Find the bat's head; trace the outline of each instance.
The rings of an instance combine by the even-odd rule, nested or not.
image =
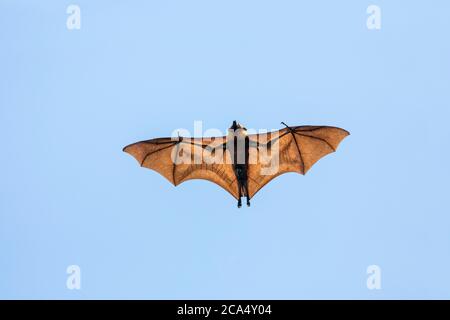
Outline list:
[[[236,121],[233,121],[232,125],[228,130],[228,135],[231,136],[243,137],[244,136],[247,134],[247,129]]]

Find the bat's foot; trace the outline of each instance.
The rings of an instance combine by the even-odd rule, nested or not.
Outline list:
[[[242,204],[241,200],[238,200],[237,207],[240,208],[241,208]]]

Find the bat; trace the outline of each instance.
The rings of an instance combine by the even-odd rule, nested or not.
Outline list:
[[[241,197],[245,197],[247,206],[250,206],[250,199],[271,180],[284,173],[291,172],[296,172],[304,175],[317,161],[326,155],[335,151],[342,140],[351,133],[338,127],[326,126],[289,126],[282,122],[285,127],[277,131],[255,134],[248,134],[247,129],[235,120],[232,125],[228,130],[227,136],[198,138],[182,137],[159,138],[137,142],[124,147],[123,151],[133,156],[141,166],[154,170],[159,173],[176,186],[185,181],[195,179],[202,179],[210,181],[218,185],[230,193],[238,201],[237,206],[242,207]]]

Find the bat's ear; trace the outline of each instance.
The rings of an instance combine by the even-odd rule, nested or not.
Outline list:
[[[230,129],[235,130],[238,128],[238,125],[236,120],[234,120],[231,127],[230,128]]]

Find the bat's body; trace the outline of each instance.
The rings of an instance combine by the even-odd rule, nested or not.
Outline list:
[[[245,195],[247,202],[247,206],[250,206],[250,200],[248,190],[248,172],[249,162],[250,140],[246,133],[246,129],[238,124],[235,120],[229,131],[227,139],[227,146],[228,150],[233,156],[232,166],[237,180],[238,186],[238,193],[239,197],[238,202],[238,207],[241,207],[241,197]],[[232,139],[232,144],[228,142]]]
[[[200,138],[161,138],[138,142],[125,147],[124,151],[129,153],[137,159],[141,165],[157,171],[175,185],[191,179],[205,179],[217,184],[226,190],[238,200],[238,207],[241,207],[241,197],[245,196],[249,207],[250,199],[266,184],[278,175],[288,172],[296,172],[305,174],[317,160],[329,153],[334,152],[341,141],[349,134],[346,130],[335,127],[323,126],[299,126],[291,127],[284,124],[286,128],[266,134],[247,134],[247,129],[234,121],[226,137]]]

